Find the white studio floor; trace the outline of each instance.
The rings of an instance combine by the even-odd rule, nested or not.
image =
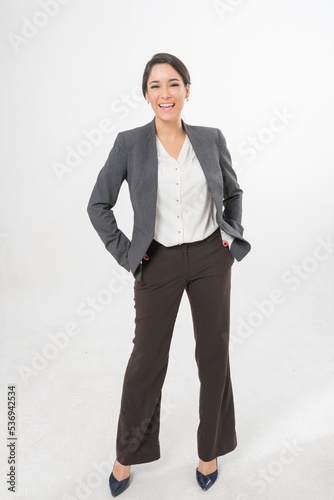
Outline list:
[[[164,385],[161,418],[161,459],[152,463],[133,466],[131,486],[120,498],[127,500],[185,499],[260,500],[334,500],[333,376],[334,372],[333,341],[333,314],[330,280],[319,272],[293,296],[292,295],[258,326],[244,326],[243,337],[235,335],[231,351],[231,364],[236,412],[238,445],[234,452],[219,458],[219,479],[209,492],[202,492],[195,481],[198,389],[191,319],[187,300],[184,296],[175,328],[166,380]],[[32,500],[106,500],[110,497],[108,478],[115,457],[114,444],[123,375],[133,342],[132,286],[125,286],[111,304],[98,313],[89,327],[88,323],[75,335],[65,337],[58,334],[58,349],[54,338],[42,328],[26,331],[23,327],[24,318],[7,309],[7,324],[12,317],[12,329],[7,330],[1,351],[1,426],[3,439],[6,426],[5,402],[7,383],[16,383],[17,397],[18,460],[17,491],[14,495],[7,491],[4,474],[8,467],[5,440],[1,445],[1,499]],[[232,333],[238,332],[237,292],[241,290],[237,273],[232,309]],[[36,307],[26,294],[20,310],[30,324]],[[50,306],[40,298],[38,306],[40,326],[44,315],[50,315]],[[319,299],[317,288],[322,281],[322,300]],[[45,325],[51,320],[45,316]],[[15,303],[7,296],[8,303]]]

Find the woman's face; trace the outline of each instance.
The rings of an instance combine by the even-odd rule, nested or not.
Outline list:
[[[181,76],[170,64],[163,63],[154,65],[151,71],[148,79],[146,97],[147,100],[150,104],[156,116],[160,119],[166,121],[173,121],[179,119],[181,112],[183,108],[185,99],[190,95],[190,83],[185,86]]]

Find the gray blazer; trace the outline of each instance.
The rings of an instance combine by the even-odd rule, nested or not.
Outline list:
[[[141,262],[154,236],[156,210],[158,165],[156,141],[155,118],[149,123],[138,128],[118,133],[107,160],[100,172],[90,198],[87,210],[92,223],[108,250],[120,265],[132,273],[136,281],[141,279]],[[249,252],[251,246],[243,237],[243,228],[241,224],[242,210],[242,191],[238,183],[236,175],[232,167],[230,154],[227,148],[225,139],[220,130],[215,128],[189,125],[182,121],[182,125],[193,147],[207,180],[208,188],[213,198],[217,211],[216,221],[221,229],[235,238],[229,250],[238,262]],[[127,181],[134,214],[134,222],[131,242],[119,228],[112,209],[116,203],[123,180]]]

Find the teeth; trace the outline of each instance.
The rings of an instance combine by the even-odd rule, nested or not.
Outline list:
[[[158,106],[163,107],[167,107],[165,108],[170,107],[174,106],[174,104],[173,104],[161,104]]]

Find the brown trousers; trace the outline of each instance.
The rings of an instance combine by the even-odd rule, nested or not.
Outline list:
[[[229,328],[231,269],[234,260],[228,248],[223,246],[219,229],[203,241],[167,247],[153,241],[147,252],[149,261],[143,260],[142,279],[135,282],[134,289],[136,312],[134,346],[125,373],[116,441],[116,458],[122,465],[129,465],[150,462],[160,458],[159,436],[161,393],[168,365],[170,345],[177,314],[184,290],[186,290],[191,308],[196,345],[195,352],[200,384],[199,411],[199,423],[197,435],[198,457],[206,462],[232,451],[237,445],[233,396],[230,374],[229,357]]]

